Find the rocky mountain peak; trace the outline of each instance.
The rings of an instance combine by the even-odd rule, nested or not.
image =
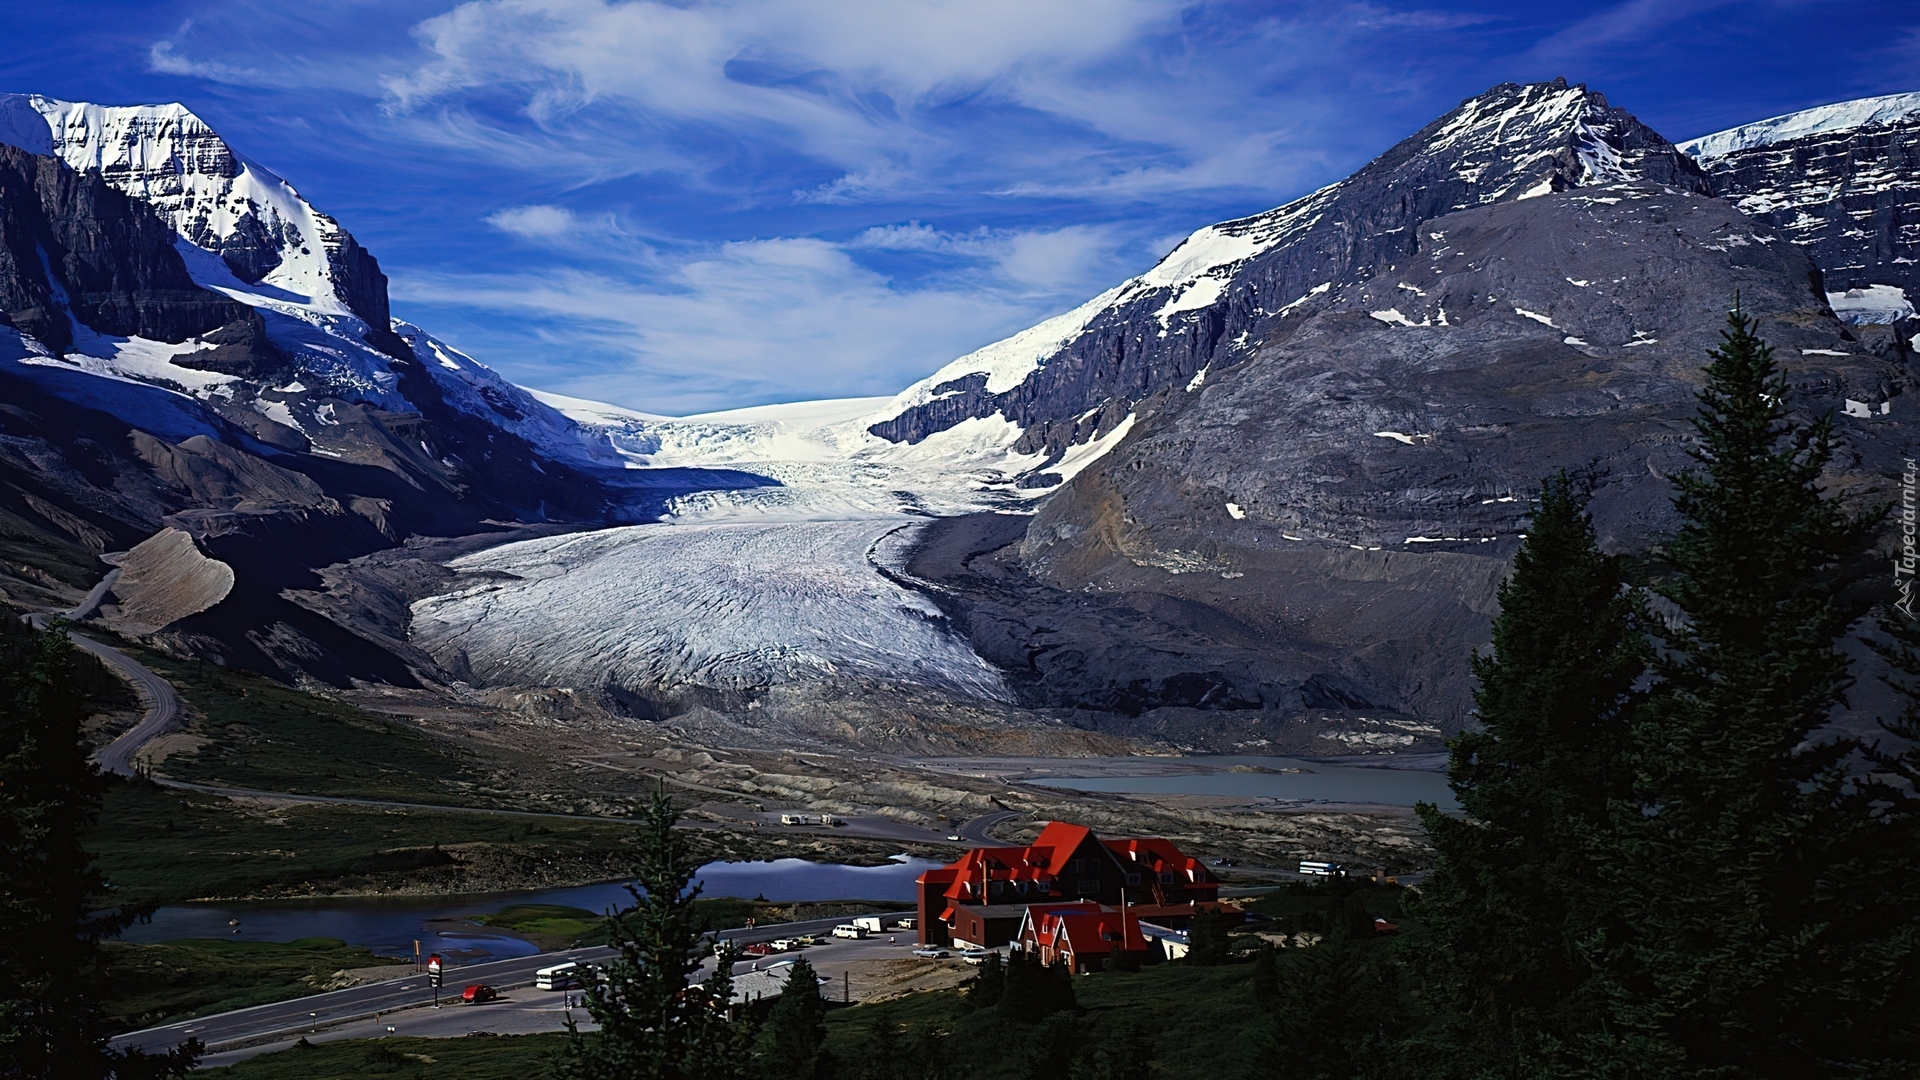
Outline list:
[[[0,94],[0,141],[39,155],[58,157],[78,173],[95,173],[114,188],[153,208],[188,243],[218,256],[238,286],[260,287],[323,315],[356,316],[367,324],[369,341],[391,354],[405,356],[405,349],[390,335],[386,280],[375,261],[334,219],[314,209],[287,181],[236,151],[199,117],[179,103],[111,107],[26,94]]]
[[[1071,312],[962,358],[904,392],[868,430],[894,442],[917,442],[966,421],[1002,419],[1007,437],[1022,451],[1043,455],[1026,482],[1042,487],[1061,482],[1058,467],[1075,448],[1088,447],[1127,424],[1136,403],[1165,388],[1203,379],[1207,370],[1242,360],[1278,328],[1323,308],[1344,287],[1365,282],[1416,255],[1421,223],[1468,208],[1602,185],[1645,184],[1690,194],[1708,194],[1709,184],[1697,165],[1665,139],[1596,92],[1557,80],[1538,84],[1502,84],[1464,101],[1348,178],[1271,211],[1199,229],[1152,269]]]

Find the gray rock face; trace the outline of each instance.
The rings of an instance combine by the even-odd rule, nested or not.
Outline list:
[[[1913,359],[1901,328],[1853,329],[1833,316],[1814,261],[1786,235],[1715,197],[1662,139],[1646,133],[1640,175],[1506,185],[1495,199],[1421,204],[1388,239],[1309,251],[1289,242],[1238,264],[1193,325],[1239,319],[1235,345],[1187,380],[1166,382],[1127,403],[1135,420],[1123,442],[1048,499],[1023,532],[955,524],[913,564],[1033,706],[1134,715],[1157,730],[1257,724],[1218,717],[1397,716],[1457,730],[1471,713],[1467,652],[1485,639],[1500,582],[1541,477],[1563,467],[1592,487],[1594,519],[1609,550],[1643,552],[1674,525],[1667,477],[1688,466],[1699,376],[1736,294],[1776,349],[1801,414],[1839,417],[1841,446],[1828,482],[1843,496],[1883,496],[1916,435]],[[1495,106],[1473,101],[1331,191],[1349,207],[1395,205],[1403,174],[1381,163],[1437,160],[1434,148]],[[1290,259],[1315,268],[1288,280],[1283,315],[1244,300]],[[1557,87],[1496,88],[1505,125],[1516,103],[1556,101]],[[1159,339],[1151,312],[1108,338]]]
[[[1731,130],[1684,144],[1683,148],[1700,159],[1715,192],[1749,215],[1768,223],[1805,250],[1826,275],[1828,289],[1837,292],[1872,284],[1898,285],[1920,296],[1920,95],[1843,103]]]
[[[101,333],[144,336],[174,343],[252,316],[244,306],[203,289],[193,282],[173,245],[173,232],[150,211],[94,176],[76,173],[59,161],[0,144],[0,310],[7,322],[61,351],[72,343],[68,314]]]
[[[934,399],[870,429],[889,440],[913,442],[967,419],[1002,414],[1025,429],[1022,451],[1047,450],[1051,457],[1034,471],[1043,473],[1067,447],[1112,430],[1135,403],[1163,388],[1186,383],[1202,370],[1240,362],[1278,326],[1321,309],[1328,288],[1353,284],[1415,256],[1425,221],[1496,201],[1631,180],[1705,194],[1707,182],[1690,158],[1601,95],[1560,82],[1529,85],[1504,84],[1464,102],[1347,179],[1276,210],[1200,230],[1153,271],[1129,283],[1070,340],[1011,389],[992,393],[985,375],[968,375],[933,389]]]

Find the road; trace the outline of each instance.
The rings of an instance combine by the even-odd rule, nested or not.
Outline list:
[[[990,835],[990,830],[1001,824],[1028,816],[1018,812],[1002,810],[974,817],[957,828],[956,833],[969,847],[998,847],[1015,846],[999,840]]]
[[[180,700],[171,685],[158,675],[122,652],[78,633],[69,632],[74,646],[98,658],[124,680],[132,685],[145,708],[144,715],[139,723],[93,755],[93,759],[103,771],[124,776],[134,776],[133,758],[146,742],[177,727],[181,716]],[[60,617],[83,615],[96,606],[105,589],[98,586],[78,607]],[[52,616],[36,613],[27,619],[37,629],[43,629]],[[115,569],[101,585],[109,586],[118,573]]]
[[[434,993],[424,974],[193,1019],[120,1035],[112,1039],[112,1047],[162,1051],[195,1036],[212,1049],[238,1048],[236,1044],[271,1042],[275,1036],[305,1034],[392,1011],[417,1008],[431,1004]],[[503,989],[530,983],[538,969],[573,960],[599,963],[614,956],[613,949],[595,946],[447,969],[441,998],[457,997],[463,986],[484,982]],[[782,937],[827,933],[846,918],[833,918],[721,931],[720,939],[746,944]],[[887,913],[890,917],[912,913],[904,910]]]

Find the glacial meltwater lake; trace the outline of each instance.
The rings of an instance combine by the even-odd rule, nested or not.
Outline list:
[[[1161,759],[1104,759],[1098,776],[1039,776],[1024,778],[1026,783],[1084,791],[1150,794],[1216,795],[1271,798],[1309,806],[1348,807],[1383,806],[1408,807],[1427,801],[1447,811],[1459,808],[1442,770],[1445,755],[1425,755],[1415,761],[1394,758],[1329,760],[1220,755]]]
[[[279,943],[307,937],[336,938],[385,956],[411,956],[416,939],[425,952],[437,952],[451,963],[464,964],[528,955],[539,951],[533,944],[463,920],[516,904],[564,905],[597,912],[630,903],[630,896],[619,882],[556,889],[452,896],[321,898],[297,900],[170,905],[157,910],[150,922],[130,926],[119,939],[140,944],[200,938]],[[904,857],[877,867],[816,863],[798,859],[705,864],[696,875],[707,897],[763,898],[780,902],[849,899],[912,902],[916,877],[942,863]]]

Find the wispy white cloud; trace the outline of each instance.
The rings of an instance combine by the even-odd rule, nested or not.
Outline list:
[[[552,205],[536,204],[503,209],[488,216],[486,221],[503,231],[525,238],[548,239],[568,236],[577,232],[582,226],[582,220],[569,209]]]
[[[1113,277],[1124,244],[1107,230],[1074,228],[1027,233],[987,230],[950,234],[914,223],[871,229],[843,245],[807,237],[725,243],[672,259],[659,256],[622,276],[609,270],[542,270],[526,273],[414,273],[395,278],[394,295],[405,304],[512,315],[517,335],[471,345],[514,379],[546,389],[594,397],[652,411],[681,413],[760,402],[891,393],[953,358],[1077,303],[1086,290]],[[856,258],[861,252],[924,253],[952,258],[953,267],[904,283]],[[577,217],[516,213],[505,220],[539,229],[572,227]]]

